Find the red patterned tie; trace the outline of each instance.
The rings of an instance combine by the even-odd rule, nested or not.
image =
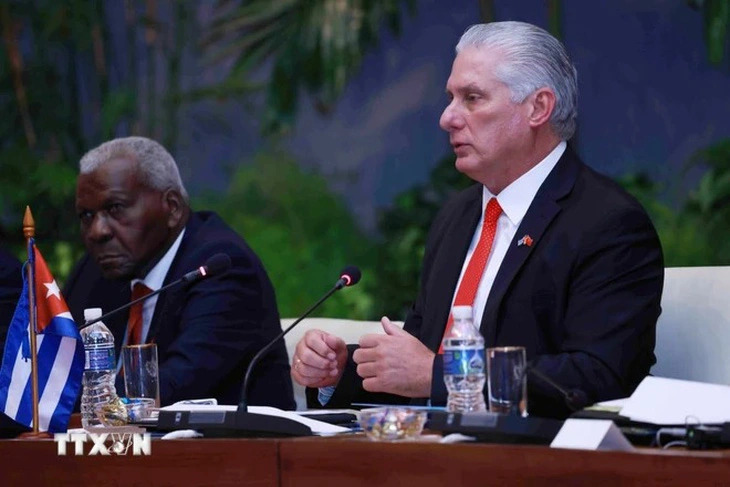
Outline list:
[[[137,345],[142,343],[143,320],[142,313],[144,301],[131,305],[127,328],[127,345]],[[139,282],[133,285],[131,300],[133,301],[148,295],[153,291],[144,284],[145,283]]]
[[[473,306],[474,299],[489,256],[496,231],[497,222],[502,210],[496,198],[491,198],[488,202],[484,214],[484,221],[478,243],[470,259],[463,277],[459,285],[453,306],[463,306],[461,305]],[[448,333],[453,323],[453,319],[450,313],[444,334],[444,336]],[[439,354],[443,353],[442,344],[439,349]]]

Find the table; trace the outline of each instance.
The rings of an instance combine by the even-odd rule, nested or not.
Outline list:
[[[420,487],[451,485],[640,485],[644,487],[655,485],[730,485],[730,451],[692,452],[642,449],[635,453],[562,450],[535,446],[474,444],[445,445],[433,443],[375,443],[360,437],[342,438],[252,439],[213,439],[153,441],[151,456],[57,456],[57,444],[51,441],[0,440],[0,485],[71,485],[78,487],[89,485],[199,485],[290,486],[369,485],[414,485]]]
[[[714,452],[696,452],[644,449],[634,453],[566,450],[537,446],[478,444],[457,444],[379,443],[348,441],[329,442],[301,439],[281,442],[279,446],[281,486],[315,486],[334,485],[363,486],[368,485],[401,486],[512,485],[615,485],[667,486],[730,485],[730,451]]]
[[[75,456],[71,446],[66,456],[57,456],[57,444],[52,440],[0,440],[0,486],[66,485],[75,487],[118,485],[128,487],[139,485],[154,487],[169,485],[181,486],[206,485],[261,487],[278,485],[278,442],[274,440],[205,439],[201,440],[153,440],[150,456]],[[90,451],[89,444],[84,451]]]

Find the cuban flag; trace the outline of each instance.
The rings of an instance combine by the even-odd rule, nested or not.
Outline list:
[[[37,344],[39,411],[39,431],[66,432],[69,419],[80,389],[84,365],[84,350],[82,340],[64,299],[42,256],[31,238],[29,246],[29,260],[27,264],[34,270],[35,282],[35,306],[37,318]],[[21,425],[32,428],[32,400],[29,307],[28,287],[25,281],[24,286],[9,328],[0,373],[0,411]]]

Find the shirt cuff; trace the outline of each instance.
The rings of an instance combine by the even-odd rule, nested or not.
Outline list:
[[[318,388],[318,400],[321,405],[324,406],[329,402],[335,391],[336,387],[334,386],[329,386],[325,387]]]

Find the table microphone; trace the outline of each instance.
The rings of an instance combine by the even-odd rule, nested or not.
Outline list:
[[[537,369],[533,364],[528,364],[526,368],[525,372],[533,375],[547,384],[559,392],[563,397],[566,405],[573,413],[580,410],[591,404],[591,402],[583,391],[579,389],[566,389],[542,372]]]
[[[169,430],[184,429],[193,429],[201,431],[206,437],[275,436],[307,436],[312,434],[311,428],[299,422],[286,418],[248,412],[247,394],[248,386],[252,371],[260,359],[281,339],[307,316],[338,290],[357,284],[361,277],[361,270],[355,266],[347,266],[341,271],[340,276],[333,287],[308,309],[294,322],[263,347],[252,359],[248,366],[244,377],[239,404],[236,411],[170,411],[160,410],[157,429]]]
[[[347,266],[341,272],[340,277],[333,287],[295,321],[272,340],[255,355],[248,366],[245,375],[238,407],[238,411],[243,412],[247,412],[247,395],[248,385],[252,371],[257,363],[270,349],[277,342],[282,338],[300,322],[333,294],[344,287],[352,286],[358,283],[361,277],[361,270],[355,266]]]
[[[86,322],[79,329],[83,329],[93,324],[103,320],[140,302],[150,298],[164,291],[180,284],[197,282],[197,281],[222,274],[228,270],[231,266],[231,259],[227,254],[219,253],[210,257],[203,265],[192,271],[187,273],[180,278],[142,297],[125,304],[101,316]]]

